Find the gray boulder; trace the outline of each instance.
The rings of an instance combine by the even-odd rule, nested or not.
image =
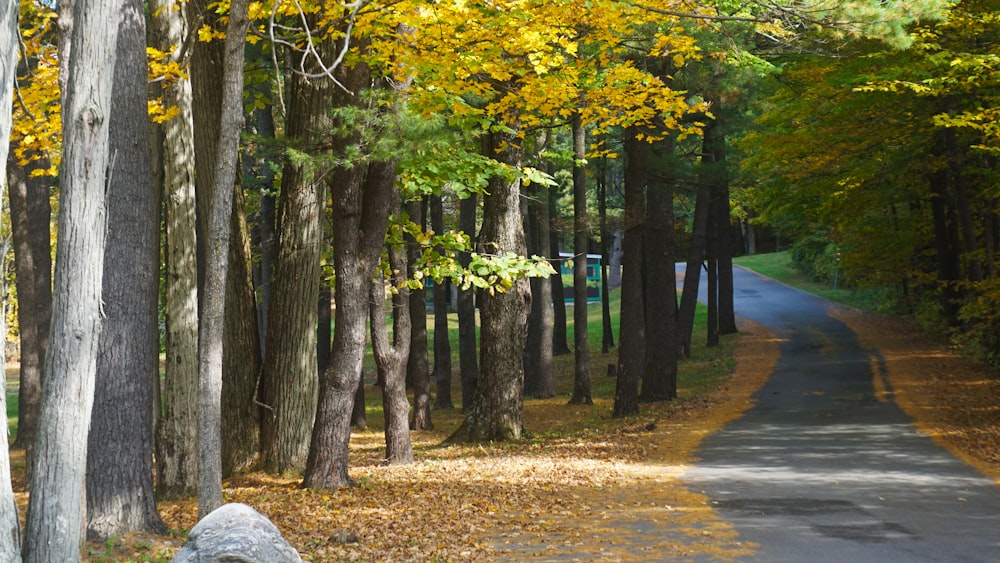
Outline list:
[[[251,507],[240,503],[229,503],[215,510],[196,524],[189,534],[188,542],[174,558],[172,563],[302,563],[297,551],[289,545],[272,522]]]

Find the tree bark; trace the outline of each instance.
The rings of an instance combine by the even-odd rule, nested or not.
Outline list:
[[[522,437],[523,370],[524,336],[531,295],[528,280],[522,277],[505,292],[485,292],[480,308],[481,324],[480,352],[481,356],[481,370],[475,403],[467,415],[462,431],[472,440],[516,440]],[[494,178],[489,181],[488,192],[484,199],[483,224],[478,237],[478,247],[483,255],[502,255],[509,252],[524,256],[526,250],[520,208],[520,181]],[[484,153],[513,166],[519,165],[521,153],[513,136],[501,133],[491,133],[483,147]]]
[[[287,158],[284,167],[279,205],[277,252],[274,268],[273,286],[281,290],[272,292],[263,379],[267,407],[262,432],[262,460],[265,471],[278,474],[303,467],[308,457],[310,433],[315,416],[317,377],[316,333],[321,251],[324,242],[323,221],[325,202],[325,174],[322,164],[296,162]],[[330,80],[309,78],[296,72],[291,78],[288,94],[290,101],[287,121],[287,138],[307,152],[313,146],[322,146],[333,125],[331,115],[336,98],[330,94],[338,87]],[[334,50],[334,42],[327,40],[316,46],[324,59]],[[301,64],[308,65],[312,58],[303,53]]]
[[[147,81],[146,30],[143,6],[138,0],[126,0],[121,3],[108,150],[113,154],[108,183],[107,212],[108,223],[103,274],[103,330],[99,339],[93,416],[89,435],[86,486],[88,533],[102,539],[135,531],[166,533],[167,529],[158,514],[153,489],[153,428],[150,410],[154,384],[159,374],[159,329],[158,325],[160,189],[152,183],[149,124],[147,118]]]
[[[20,167],[12,157],[7,159],[7,173],[14,254],[14,263],[18,302],[18,321],[20,340],[20,355],[18,405],[18,427],[16,440],[12,447],[24,449],[26,453],[26,466],[30,468],[38,422],[45,354],[48,344],[52,303],[51,244],[50,222],[51,218],[50,189],[49,182],[41,177],[31,177],[31,171],[41,166],[32,163],[25,167]]]
[[[601,295],[602,317],[602,353],[606,354],[615,346],[611,316],[610,305],[609,265],[612,234],[608,232],[607,221],[607,181],[606,158],[602,158],[600,173],[597,184],[600,238],[601,242]]]
[[[713,107],[717,108],[716,117],[707,124],[705,134],[709,145],[704,149],[713,169],[711,175],[714,186],[713,198],[714,204],[713,212],[714,216],[715,250],[717,276],[718,320],[717,326],[719,335],[732,334],[737,332],[734,302],[734,293],[732,267],[733,246],[729,189],[729,178],[727,166],[727,153],[725,128],[722,115],[721,102],[713,99]]]
[[[477,346],[475,291],[471,288],[467,289],[458,288],[457,311],[459,327],[459,358],[461,377],[462,396],[461,398],[463,411],[470,409],[475,397],[479,373]],[[460,202],[460,228],[473,242],[476,232],[477,195],[472,195]],[[459,256],[459,263],[464,268],[468,268],[471,259],[469,253],[463,251]]]
[[[195,147],[191,82],[189,78],[181,78],[161,91],[165,105],[177,107],[178,115],[159,126],[161,133],[165,205],[164,209],[166,233],[164,313],[166,334],[165,371],[162,389],[162,412],[157,424],[156,455],[157,494],[160,499],[190,497],[197,492],[197,400],[198,292],[196,195],[195,190]],[[187,64],[180,47],[185,36],[188,5],[182,4],[173,9],[174,4],[167,0],[159,0],[150,5],[155,15],[151,20],[156,47],[165,50],[175,47],[171,55],[173,61],[183,66]]]
[[[618,371],[612,416],[618,418],[638,414],[638,383],[640,375],[644,371],[646,341],[645,337],[644,272],[644,251],[645,212],[643,205],[647,176],[648,146],[642,141],[636,140],[634,131],[626,131],[624,143],[626,159],[624,180],[625,200],[621,320]]]
[[[452,380],[452,366],[451,347],[449,337],[448,307],[447,300],[449,288],[449,283],[446,279],[433,286],[434,322],[434,334],[433,345],[434,351],[433,374],[436,385],[436,394],[434,407],[440,409],[454,409],[451,390]],[[431,229],[437,234],[444,233],[443,203],[441,195],[430,197]],[[439,253],[444,251],[439,248]]]
[[[573,181],[574,209],[574,267],[573,271],[574,305],[574,338],[575,360],[574,384],[569,404],[593,404],[591,386],[588,323],[587,271],[588,265],[589,238],[585,160],[586,154],[586,134],[580,115],[576,114],[573,119],[572,129],[574,152]]]
[[[413,387],[414,404],[411,428],[417,430],[429,430],[433,428],[431,416],[430,375],[428,357],[426,306],[426,291],[421,288],[410,291],[409,297],[410,301],[409,309],[411,318],[409,355],[407,367],[407,378]],[[404,205],[411,220],[425,230],[426,201],[422,199],[408,202]],[[410,265],[420,258],[422,250],[411,237],[408,252]]]
[[[706,254],[706,241],[710,210],[712,202],[711,191],[711,183],[703,182],[699,187],[697,191],[691,238],[680,305],[678,312],[678,346],[683,357],[691,357],[691,343],[695,312],[696,310],[702,265]]]
[[[223,75],[221,90],[221,119],[218,129],[218,140],[206,235],[205,285],[199,329],[199,377],[198,410],[199,451],[198,460],[199,518],[203,518],[222,504],[222,443],[221,398],[223,383],[223,351],[226,295],[233,197],[239,148],[239,137],[243,123],[242,101],[244,45],[249,22],[247,0],[237,0],[231,4],[224,48]]]
[[[405,285],[392,295],[393,311],[393,344],[389,343],[386,325],[385,302],[385,281],[379,280],[371,285],[370,324],[374,357],[383,382],[383,407],[385,422],[386,464],[399,465],[412,463],[414,458],[409,425],[409,405],[405,386],[407,358],[410,344],[409,288]],[[407,253],[405,249],[395,247],[389,249],[389,259],[394,275],[390,282],[397,287],[400,280],[406,280],[408,276]],[[395,206],[398,210],[398,194],[394,194]]]
[[[658,181],[650,181],[646,193],[646,216],[644,232],[644,322],[646,344],[640,401],[668,401],[677,397],[677,308],[674,227],[673,182],[674,170],[667,170],[655,175]],[[672,166],[670,157],[674,150],[672,141],[659,141],[652,151],[659,166]]]
[[[46,356],[42,398],[25,537],[24,557],[28,562],[79,561],[84,509],[84,482],[87,453],[87,438],[93,402],[98,341],[101,330],[101,287],[106,229],[105,191],[109,158],[108,137],[119,2],[108,0],[77,0],[73,5],[70,67],[65,92],[61,196],[50,345]]]
[[[539,398],[550,398],[556,396],[553,374],[552,338],[553,330],[553,312],[550,278],[531,278],[529,281],[532,297],[526,337],[524,394],[529,396]],[[528,187],[529,195],[527,199],[528,254],[548,257],[550,251],[548,206],[546,188],[539,185],[533,184]]]
[[[333,181],[334,235],[334,259],[337,270],[335,324],[330,366],[320,380],[318,407],[303,486],[309,488],[337,488],[355,484],[348,474],[348,466],[351,413],[356,391],[360,382],[362,362],[365,350],[365,325],[369,315],[369,287],[383,244],[389,215],[392,209],[391,198],[396,172],[396,162],[370,163],[362,186],[360,174],[356,170],[338,169]],[[353,81],[364,78],[362,69],[356,67],[352,73]]]
[[[556,208],[556,200],[557,196],[555,190],[548,190],[550,250],[550,260],[556,273],[550,276],[550,280],[553,311],[553,356],[568,355],[571,351],[568,345],[567,330],[567,321],[563,279],[561,266],[563,261],[560,256],[559,243],[558,214]]]
[[[0,74],[0,163],[8,163],[9,140],[12,128],[12,111],[13,85],[16,78],[19,2],[12,0],[2,0],[0,4]],[[0,537],[5,538],[0,544],[0,560],[12,562],[20,561],[20,530],[17,510],[12,488],[7,432],[0,432]],[[7,413],[6,394],[6,360],[5,349],[7,329],[6,317],[8,303],[4,298],[0,308],[0,345],[4,345],[0,352],[0,391],[0,412]],[[2,200],[5,183],[0,180],[0,200]],[[6,274],[4,268],[0,265],[0,273]]]

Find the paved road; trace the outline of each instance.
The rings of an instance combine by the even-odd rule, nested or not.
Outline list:
[[[861,350],[851,329],[827,315],[825,301],[741,269],[735,269],[735,303],[737,315],[760,323],[784,340],[773,376],[756,394],[757,404],[738,420],[708,438],[697,453],[700,460],[686,476],[694,489],[704,491],[724,519],[729,520],[746,540],[760,543],[757,555],[746,560],[774,562],[806,562],[1000,561],[1000,488],[916,432],[907,416],[890,400],[877,394],[875,382],[889,386],[878,368],[877,352]]]

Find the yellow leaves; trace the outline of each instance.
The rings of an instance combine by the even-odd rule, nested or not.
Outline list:
[[[199,28],[197,33],[199,42],[209,42],[213,40],[225,40],[225,34],[223,31],[214,29],[214,28],[206,23]]]

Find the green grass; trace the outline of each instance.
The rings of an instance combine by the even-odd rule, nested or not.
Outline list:
[[[891,301],[884,290],[862,289],[842,286],[834,289],[830,283],[817,283],[795,268],[789,251],[739,257],[734,259],[734,263],[796,288],[840,304],[871,312],[882,312]]]

